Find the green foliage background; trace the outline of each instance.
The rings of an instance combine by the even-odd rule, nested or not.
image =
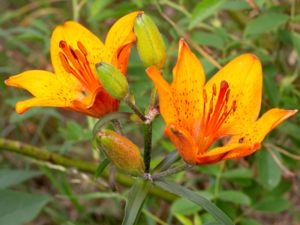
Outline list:
[[[124,1],[102,0],[48,0],[30,1],[20,0],[6,1],[2,0],[0,11],[0,109],[0,136],[25,142],[74,158],[79,158],[91,162],[99,162],[99,157],[90,142],[94,120],[75,113],[53,108],[34,108],[22,115],[17,115],[14,110],[16,101],[29,97],[24,91],[6,87],[3,82],[9,75],[16,74],[29,69],[39,69],[52,70],[49,55],[50,36],[53,28],[67,20],[77,20],[89,28],[103,40],[111,23],[118,18],[134,10],[144,10],[156,22],[166,42],[168,51],[168,60],[164,71],[171,79],[171,70],[175,63],[179,39],[184,35],[187,39],[203,49],[222,65],[237,55],[247,52],[256,54],[262,60],[264,76],[263,112],[270,108],[300,109],[299,75],[300,67],[300,2],[295,0],[257,0],[253,1],[235,0],[132,0]],[[300,116],[296,115],[269,135],[260,151],[244,159],[232,160],[208,166],[202,166],[185,173],[181,173],[173,177],[177,182],[197,191],[213,201],[231,217],[238,225],[279,225],[300,224],[300,180],[299,152],[300,146]],[[64,168],[51,166],[11,153],[1,151],[0,160],[0,224],[15,225],[30,221],[28,224],[63,224],[67,225],[94,224],[121,224],[127,187],[116,185],[121,194],[111,191],[107,180]],[[147,199],[138,224],[144,225],[166,224],[203,225],[212,217],[198,206],[184,199],[174,199],[170,202],[152,195]],[[133,49],[128,70],[128,78],[137,103],[141,108],[145,108],[149,100],[151,84],[138,57],[136,49]],[[154,123],[154,145],[152,166],[156,165],[167,153],[173,151],[174,147],[163,135],[164,122],[160,119]],[[135,125],[125,124],[125,130],[131,140],[138,144],[142,144],[141,127]],[[195,49],[192,49],[202,61],[208,77],[218,70]],[[163,15],[175,22],[175,28]]]

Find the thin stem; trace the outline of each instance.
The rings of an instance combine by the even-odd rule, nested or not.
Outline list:
[[[214,193],[215,199],[217,199],[219,195],[220,187],[221,176],[225,167],[226,163],[226,161],[222,161],[220,164],[219,172],[218,173],[216,177],[216,180],[214,189]]]
[[[159,173],[152,175],[152,179],[155,180],[162,178],[166,176],[168,176],[187,170],[193,168],[193,165],[187,164],[183,164],[183,165],[173,168],[171,168],[160,173]]]
[[[267,149],[271,156],[274,160],[275,162],[278,166],[283,172],[286,176],[293,177],[295,174],[288,169],[288,168],[283,165],[282,161],[278,158],[276,154],[273,153],[271,149],[267,148]]]
[[[291,158],[295,160],[300,160],[300,155],[293,154],[284,149],[273,144],[267,143],[265,144],[264,144],[266,148],[271,148],[285,155],[290,158]]]
[[[173,2],[168,0],[163,0],[159,3],[167,5],[181,12],[189,18],[192,16],[191,13],[188,12],[184,7]]]
[[[134,112],[143,122],[147,120],[147,119],[143,114],[138,108],[131,100],[130,97],[131,99],[131,95],[129,95],[124,98],[126,99],[124,99],[126,103]]]
[[[41,161],[70,168],[75,168],[82,172],[90,173],[94,175],[97,169],[97,164],[89,162],[68,158],[59,154],[47,151],[48,150],[43,149],[30,145],[21,142],[0,138],[0,151],[5,151],[12,152],[26,156]],[[160,198],[172,202],[177,197],[167,192],[163,191],[158,188],[154,187],[150,189],[150,193]],[[124,175],[117,172],[116,177],[116,181],[121,184],[125,186],[131,186],[136,181],[130,177]],[[104,177],[107,179],[109,175],[107,170],[105,170],[102,175]]]
[[[150,124],[144,124],[144,159],[145,169],[145,173],[149,173],[150,171],[151,154],[152,142],[152,123],[148,123]]]
[[[177,26],[175,22],[168,17],[165,13],[161,12],[160,11],[161,16],[167,20],[174,28],[177,32],[179,34],[185,38],[190,44],[193,48],[194,48],[205,58],[216,67],[219,69],[223,67],[213,58],[204,50],[191,39],[188,34],[185,33],[182,29]]]

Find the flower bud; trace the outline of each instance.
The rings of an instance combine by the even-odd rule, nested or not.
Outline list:
[[[137,38],[137,48],[141,59],[145,66],[149,67],[154,65],[160,69],[164,66],[166,59],[166,48],[161,35],[157,27],[150,17],[144,14],[139,14],[136,18],[134,26],[134,32]]]
[[[128,87],[128,83],[126,78],[117,68],[110,64],[105,62],[101,62],[96,65],[96,70],[101,83],[106,91],[114,98],[119,100],[124,98],[128,93],[129,92]]]
[[[100,131],[97,135],[96,139],[98,144],[100,148],[116,167],[132,174],[142,174],[144,171],[144,163],[140,153],[141,153],[140,149],[136,145],[126,138],[117,133],[113,131],[104,129]]]

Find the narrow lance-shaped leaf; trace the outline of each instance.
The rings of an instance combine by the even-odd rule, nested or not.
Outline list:
[[[172,182],[166,181],[156,181],[155,184],[165,190],[182,197],[186,198],[202,207],[208,212],[219,222],[224,225],[234,225],[234,224],[230,218],[214,204],[205,198],[190,190],[182,186]]]
[[[143,181],[139,180],[131,187],[126,204],[124,219],[123,220],[122,225],[134,225],[137,221],[138,216],[141,209],[143,205],[145,199],[151,187],[151,183],[147,181]]]

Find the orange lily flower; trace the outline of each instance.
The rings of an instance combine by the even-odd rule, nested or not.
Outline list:
[[[262,117],[257,120],[261,105],[262,93],[262,70],[260,61],[255,55],[249,54],[242,55],[234,59],[226,65],[218,72],[205,84],[205,75],[201,63],[191,51],[183,39],[179,45],[178,61],[173,70],[173,80],[172,84],[167,83],[163,78],[158,69],[154,66],[147,68],[148,76],[153,80],[158,92],[160,99],[160,111],[166,123],[165,133],[171,140],[177,148],[182,158],[189,164],[204,164],[213,163],[225,159],[238,158],[246,156],[254,152],[259,149],[264,138],[272,129],[289,117],[295,114],[298,110],[286,110],[274,108],[266,112]],[[213,144],[223,138],[228,140],[225,145],[218,147],[212,148]]]
[[[129,14],[116,21],[109,31],[104,44],[91,32],[77,22],[71,21],[65,22],[62,26],[57,26],[53,32],[51,40],[51,59],[55,73],[41,70],[30,70],[11,77],[5,81],[6,85],[25,89],[31,93],[34,97],[27,100],[18,102],[16,106],[16,111],[20,114],[35,106],[45,106],[60,107],[73,110],[88,115],[95,117],[99,117],[119,109],[119,101],[113,98],[105,91],[97,77],[95,68],[95,64],[103,61],[114,64],[125,76],[132,43],[136,40],[133,30],[134,22],[137,15],[144,12],[138,11]]]

